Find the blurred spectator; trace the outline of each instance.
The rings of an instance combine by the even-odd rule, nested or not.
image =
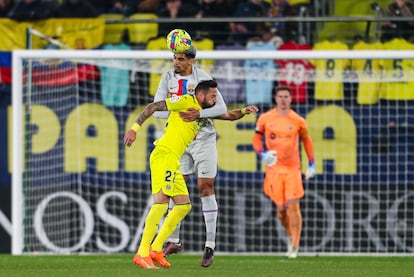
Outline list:
[[[414,43],[414,21],[397,21],[393,22],[384,22],[383,27],[382,25],[383,31],[382,40],[387,41],[397,37],[403,38],[412,43]],[[410,0],[395,0],[393,3],[389,4],[386,12],[386,16],[395,17],[414,17],[414,2]]]
[[[223,43],[226,39],[228,35],[229,30],[228,29],[228,24],[224,22],[211,22],[207,23],[203,23],[199,24],[199,30],[202,36],[207,36],[213,40],[215,44],[219,44]],[[230,16],[224,5],[217,0],[202,0],[200,9],[199,13],[195,16],[196,18],[223,17]]]
[[[33,20],[38,20],[45,19],[53,17],[54,12],[57,8],[57,4],[55,1],[29,0],[22,0],[18,2],[14,6],[9,13],[10,17],[11,18],[18,21]]]
[[[289,4],[295,9],[298,15],[301,13],[301,9],[304,9],[310,12],[312,5],[312,1],[310,0],[288,0]]]
[[[92,6],[90,2],[86,0],[65,0],[58,8],[56,11],[55,16],[59,18],[91,18],[99,16],[96,10],[93,6]]]
[[[124,14],[122,15],[128,16],[132,13],[131,12],[127,2],[127,0],[114,0],[111,7],[108,11],[107,13]]]
[[[131,14],[136,13],[157,13],[157,12],[161,5],[161,0],[128,0],[128,2],[129,10]]]
[[[157,14],[161,18],[168,18],[172,19],[181,18],[194,18],[199,11],[199,7],[189,2],[184,2],[184,0],[166,0],[164,6],[162,6]],[[159,23],[159,31],[158,36],[166,36],[172,29],[181,28],[185,30],[190,33],[190,36],[194,34],[196,30],[196,25],[194,24],[183,22],[178,22],[176,23]]]
[[[262,36],[262,40],[265,42],[272,44],[275,48],[276,49],[278,49],[280,45],[284,43],[284,41],[282,37],[280,37],[277,33],[272,31],[271,29],[265,28],[265,29]]]
[[[98,15],[108,13],[113,8],[114,4],[114,2],[118,2],[117,1],[111,0],[89,0],[89,3],[95,8],[96,12]]]
[[[0,0],[0,18],[9,17],[9,14],[14,5],[14,0]]]
[[[292,17],[297,16],[296,9],[291,6],[287,0],[273,0],[269,8],[266,13],[266,17],[274,18],[277,17]],[[286,42],[286,34],[290,34],[290,33],[298,31],[298,26],[297,22],[278,22],[275,21],[271,22],[267,22],[265,26],[270,27],[272,32],[282,37]]]
[[[235,11],[236,8],[240,1],[238,0],[221,0],[218,2],[222,3],[222,4],[227,11]]]
[[[245,45],[248,39],[253,37],[260,36],[264,28],[264,24],[260,22],[232,22],[229,24],[230,28],[230,34],[234,40],[244,45]],[[237,18],[250,17],[262,17],[265,13],[264,5],[262,0],[248,0],[238,4],[234,13],[233,12],[233,17]]]

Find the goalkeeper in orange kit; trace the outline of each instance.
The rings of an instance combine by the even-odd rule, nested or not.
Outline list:
[[[266,165],[265,173],[264,190],[264,194],[270,198],[277,206],[277,216],[284,228],[288,237],[288,250],[286,256],[289,258],[296,258],[298,254],[302,224],[302,219],[299,201],[304,195],[300,162],[299,149],[299,137],[303,143],[309,161],[309,165],[304,178],[309,179],[315,175],[314,158],[314,150],[312,141],[309,135],[305,119],[292,110],[290,106],[292,99],[291,91],[289,87],[276,87],[275,96],[276,107],[261,115],[258,119],[256,125],[256,132],[253,138],[253,146],[255,150]],[[265,148],[262,142],[264,136]]]

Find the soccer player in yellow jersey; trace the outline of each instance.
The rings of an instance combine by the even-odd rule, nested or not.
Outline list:
[[[184,121],[179,114],[193,108],[199,110],[214,106],[217,98],[217,82],[213,80],[202,81],[196,86],[194,95],[188,94],[181,96],[173,96],[164,100],[148,104],[135,122],[124,136],[124,144],[129,147],[136,140],[136,133],[142,124],[156,111],[171,111],[163,136],[155,143],[155,147],[150,156],[150,163],[153,204],[146,218],[144,230],[139,248],[133,259],[135,264],[145,269],[159,269],[152,261],[163,267],[168,267],[172,265],[165,259],[162,249],[164,243],[177,226],[191,210],[189,194],[185,181],[180,171],[180,159],[186,148],[195,137],[202,123],[198,121]],[[256,106],[249,106],[243,109],[230,111],[217,118],[228,120],[234,120],[257,110]],[[175,205],[169,213],[157,235],[154,239],[159,223],[168,209],[168,204],[170,199],[174,200]]]
[[[176,227],[181,221],[190,211],[191,207],[188,189],[182,175],[179,170],[180,166],[180,158],[197,133],[200,127],[199,121],[186,122],[181,119],[179,112],[192,108],[200,110],[206,108],[214,106],[217,94],[217,83],[213,80],[200,82],[197,86],[194,95],[173,96],[162,101],[154,102],[147,105],[136,121],[124,136],[124,144],[130,147],[136,138],[136,133],[145,120],[149,118],[155,111],[171,111],[164,134],[155,144],[156,145],[150,156],[151,183],[152,187],[153,204],[146,218],[144,230],[139,248],[133,259],[134,264],[146,269],[159,269],[152,263],[154,261],[161,266],[166,267],[172,266],[165,258],[162,251],[163,244]],[[176,205],[166,218],[164,223],[155,239],[154,238],[161,220],[168,209],[168,204],[171,197]]]

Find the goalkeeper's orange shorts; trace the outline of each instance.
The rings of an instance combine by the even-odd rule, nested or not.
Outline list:
[[[300,169],[297,169],[289,171],[285,171],[282,173],[275,171],[267,170],[263,186],[264,194],[268,197],[277,205],[283,205],[290,200],[299,199],[304,196],[304,190],[302,180],[302,175]]]

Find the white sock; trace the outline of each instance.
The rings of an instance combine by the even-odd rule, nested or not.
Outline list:
[[[179,243],[180,239],[179,237],[180,233],[180,229],[181,223],[179,223],[176,228],[173,232],[168,239],[168,242],[177,243]],[[169,213],[172,210],[175,205],[175,204],[172,199],[170,199],[168,211]]]
[[[206,240],[205,247],[209,247],[210,248],[215,249],[216,229],[218,213],[218,207],[217,202],[215,196],[215,194],[205,197],[201,197],[202,209],[206,227]]]

